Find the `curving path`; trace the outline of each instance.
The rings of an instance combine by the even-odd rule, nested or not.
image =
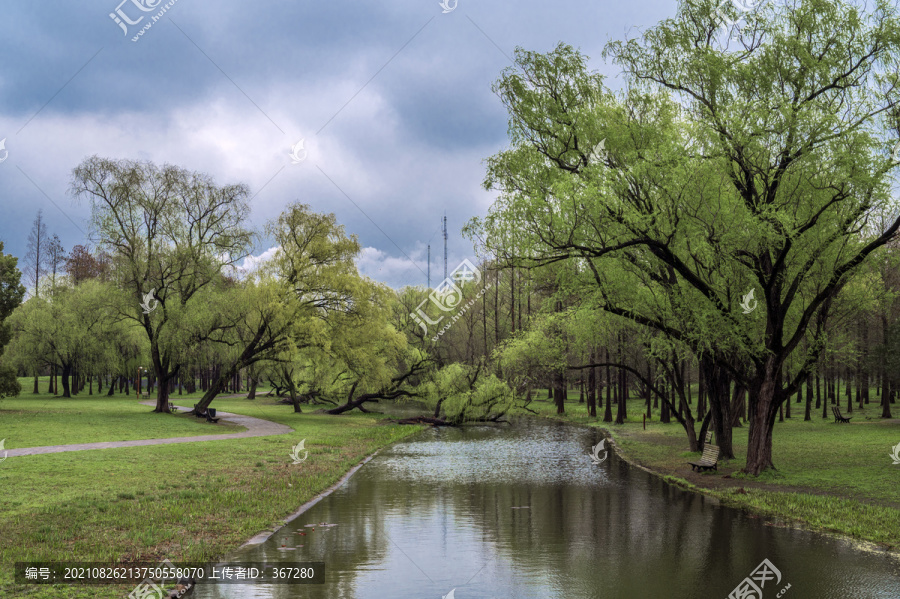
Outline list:
[[[247,428],[245,432],[225,434],[138,440],[62,445],[56,445],[4,450],[8,457],[101,449],[183,443],[254,437],[285,434],[294,431],[290,427],[266,420],[217,410],[217,417],[221,417],[229,422]],[[156,406],[155,400],[139,402],[144,405]],[[190,411],[192,407],[176,406],[179,410]]]

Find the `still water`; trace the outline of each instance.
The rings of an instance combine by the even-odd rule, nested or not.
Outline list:
[[[900,560],[882,552],[861,550],[844,541],[804,531],[786,529],[671,486],[617,458],[611,451],[603,464],[593,465],[588,452],[602,437],[599,431],[539,420],[522,419],[513,425],[430,429],[382,451],[343,486],[263,543],[228,556],[228,562],[325,562],[326,570],[324,585],[197,584],[196,599],[441,599],[453,591],[452,599],[726,599],[766,558],[778,572],[762,577],[762,597],[793,599],[900,599]],[[735,596],[757,599],[757,594]]]

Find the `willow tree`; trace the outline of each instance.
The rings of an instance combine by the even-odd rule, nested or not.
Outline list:
[[[735,42],[722,32],[712,2],[690,0],[680,4],[676,17],[651,28],[639,39],[611,43],[604,52],[623,68],[624,88],[616,94],[604,86],[602,76],[587,69],[585,56],[562,44],[546,55],[518,50],[516,63],[494,86],[510,113],[511,148],[490,158],[485,185],[501,192],[486,220],[471,223],[472,230],[482,229],[500,253],[499,239],[514,239],[521,251],[508,257],[511,263],[532,267],[565,260],[577,263],[579,275],[569,283],[585,303],[653,329],[689,347],[705,363],[749,389],[749,436],[746,471],[757,475],[772,465],[772,434],[779,406],[798,390],[818,361],[831,304],[864,261],[893,237],[900,226],[889,182],[897,163],[889,156],[900,127],[897,84],[899,36],[896,7],[880,0],[869,14],[843,1],[807,0],[796,5],[767,6],[752,14]],[[721,414],[713,417],[717,434],[727,427]]]
[[[94,156],[84,161],[73,170],[72,191],[76,197],[88,199],[91,203],[93,230],[101,249],[111,256],[114,282],[132,298],[123,316],[137,323],[144,331],[150,343],[150,356],[158,387],[156,412],[168,412],[169,384],[179,373],[187,343],[185,319],[196,313],[197,303],[202,301],[201,290],[222,279],[224,269],[246,256],[250,246],[251,234],[243,225],[249,213],[247,186],[240,184],[219,186],[207,175],[171,165],[158,166],[149,162],[107,159]]]
[[[0,353],[9,341],[10,334],[9,327],[5,321],[21,303],[26,291],[21,282],[21,273],[17,267],[17,257],[3,253],[4,245],[0,240]],[[17,396],[21,389],[16,377],[16,372],[12,367],[0,361],[0,398],[8,396]]]

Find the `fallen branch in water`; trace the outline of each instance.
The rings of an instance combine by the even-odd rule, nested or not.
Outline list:
[[[397,421],[398,424],[430,424],[434,426],[456,426],[455,424],[439,418],[428,417],[424,416],[418,416],[418,417],[402,419]]]

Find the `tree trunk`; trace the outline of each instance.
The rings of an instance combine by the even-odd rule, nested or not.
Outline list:
[[[660,422],[666,424],[670,423],[671,421],[670,417],[669,402],[664,399],[662,402],[660,409],[661,412],[660,417]],[[668,397],[669,393],[669,387],[670,383],[667,379],[663,384],[663,391]]]
[[[764,364],[764,370],[751,381],[748,446],[746,465],[744,472],[756,476],[769,468],[775,468],[772,459],[772,433],[779,408],[784,401],[784,397],[780,395],[781,379],[774,357],[769,357]]]
[[[709,408],[712,413],[712,424],[717,443],[720,448],[720,456],[724,459],[734,459],[732,440],[731,413],[731,406],[729,401],[730,389],[730,377],[726,371],[709,357],[702,357],[701,362],[701,376],[707,377],[705,386]],[[752,395],[747,404],[752,405]]]
[[[737,427],[742,427],[741,420],[745,412],[745,406],[746,390],[740,385],[736,383],[733,388],[733,392],[731,406],[731,419],[730,423],[732,428]]]
[[[812,395],[812,376],[811,374],[807,376],[806,383],[806,399],[805,406],[804,421],[811,421]],[[801,386],[801,392],[802,390],[802,384]]]
[[[650,361],[648,358],[647,363],[647,381],[645,397],[646,403],[646,417],[649,421],[652,417],[651,406],[651,395],[653,395],[652,390],[649,383],[653,380],[651,370]]]
[[[596,417],[596,387],[597,383],[596,368],[592,366],[588,371],[587,392],[587,407],[590,417]],[[594,350],[592,349],[590,356],[591,365],[596,362]]]
[[[565,413],[566,386],[565,375],[562,373],[557,373],[554,388],[554,398],[557,411],[557,415],[564,415]]]
[[[177,375],[178,366],[174,372],[168,372],[168,368],[162,364],[161,357],[159,354],[158,348],[154,347],[151,351],[151,355],[155,374],[155,378],[158,383],[157,390],[157,403],[154,412],[167,413],[172,413],[169,409],[169,387],[168,382],[170,377]],[[148,396],[150,391],[150,378],[148,372]]]
[[[62,369],[61,376],[61,380],[63,389],[63,393],[62,397],[67,398],[71,398],[70,385],[69,379],[71,371],[71,365],[67,364],[63,364]]]
[[[603,421],[608,423],[613,421],[612,412],[612,387],[610,366],[607,365],[605,374],[606,394],[606,400]],[[604,349],[607,363],[609,362],[609,349]]]
[[[627,396],[628,396],[626,371],[620,368],[618,371],[618,399],[619,399],[617,407],[616,424],[624,424],[627,418]],[[619,339],[618,358],[620,363],[624,363],[625,357],[621,335]]]
[[[816,399],[815,408],[818,409],[821,407],[821,392],[820,379],[818,371],[815,376],[816,388]]]
[[[887,387],[883,385],[881,396],[882,411],[881,418],[892,418],[892,416],[890,408],[889,393],[887,393]]]
[[[851,395],[852,382],[849,378],[849,373],[848,375],[848,379],[845,384],[846,388],[847,410],[848,413],[852,413],[853,408],[852,401],[852,393]]]

